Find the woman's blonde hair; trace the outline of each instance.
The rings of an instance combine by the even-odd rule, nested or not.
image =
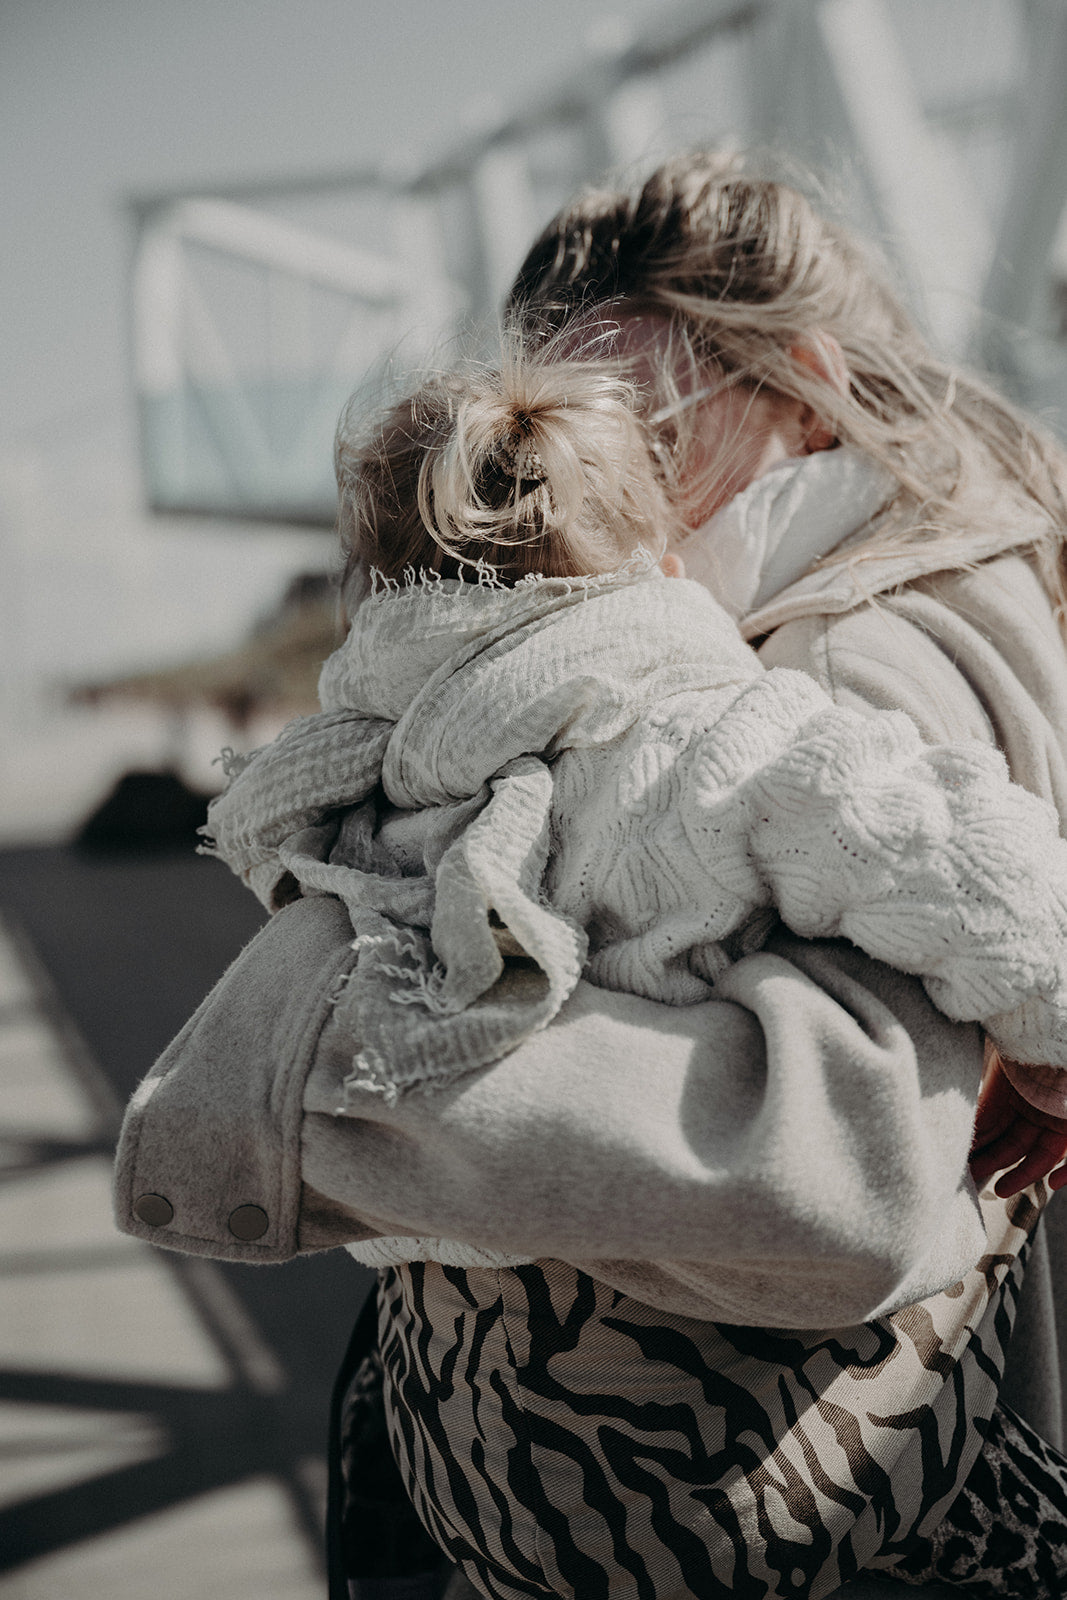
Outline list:
[[[429,376],[418,388],[362,428],[354,411],[342,421],[334,452],[340,495],[340,532],[350,565],[392,579],[426,570],[453,578],[472,568],[509,583],[531,573],[567,577],[609,571],[641,547],[660,554],[678,521],[651,453],[648,432],[640,417],[637,391],[616,366],[587,359],[565,359],[550,341],[530,351],[517,335],[505,336],[499,365],[472,364]]]
[[[891,470],[900,487],[888,513],[866,544],[846,550],[849,559],[926,541],[944,546],[944,567],[966,566],[967,540],[989,528],[1001,534],[1018,518],[1021,544],[1032,544],[1047,589],[1062,618],[1067,597],[1063,542],[1067,518],[1067,456],[1056,441],[981,379],[951,366],[933,354],[870,254],[848,231],[820,214],[798,188],[751,170],[737,157],[702,152],[666,162],[639,189],[588,189],[558,215],[532,247],[510,294],[510,309],[534,336],[593,322],[623,308],[668,318],[674,350],[660,364],[661,393],[648,402],[663,417],[674,418],[669,392],[680,363],[730,382],[768,388],[801,401],[831,428],[838,441],[854,445]],[[809,355],[820,334],[831,334],[843,351],[850,381],[843,393],[822,375]],[[660,454],[684,452],[686,440],[671,420]]]

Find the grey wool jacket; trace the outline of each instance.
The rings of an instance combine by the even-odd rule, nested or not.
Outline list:
[[[283,1261],[301,1252],[401,1235],[455,1239],[487,1253],[568,1260],[626,1292],[669,1311],[734,1323],[796,1327],[848,1326],[920,1300],[959,1280],[1006,1234],[1005,1205],[975,1192],[965,1168],[984,1045],[975,1025],[948,1023],[914,980],[889,971],[842,942],[807,942],[781,934],[725,972],[713,1001],[676,1008],[580,983],[553,1024],[510,1055],[434,1093],[388,1102],[376,1092],[342,1094],[357,1044],[332,1005],[355,961],[349,917],[339,900],[317,895],[284,907],[248,946],[132,1097],[115,1169],[117,1218],[122,1229],[176,1250],[255,1262]],[[1048,601],[1027,559],[1004,546],[972,550],[973,571],[933,572],[925,552],[815,572],[748,620],[764,662],[810,671],[841,704],[906,710],[931,741],[976,737],[1004,750],[1014,778],[1067,814],[1067,662]],[[1005,1394],[1053,1443],[1062,1440],[1057,1309],[1067,1322],[1065,1232],[1054,1200],[1031,1251]]]

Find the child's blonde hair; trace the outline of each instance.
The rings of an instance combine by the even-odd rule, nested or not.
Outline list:
[[[1067,455],[1054,439],[978,377],[953,367],[933,354],[866,248],[845,229],[821,215],[799,189],[753,170],[737,156],[700,152],[670,160],[639,187],[588,189],[558,215],[532,247],[511,293],[510,307],[533,335],[606,320],[621,309],[651,312],[669,320],[674,349],[659,359],[661,393],[648,403],[667,420],[661,450],[683,455],[687,441],[670,403],[674,374],[687,368],[736,384],[764,386],[808,404],[839,440],[857,447],[893,472],[900,490],[871,540],[846,552],[848,560],[922,541],[943,546],[945,567],[964,565],[970,536],[1016,526],[1035,551],[1046,587],[1062,615],[1067,596],[1063,535],[1067,524]],[[837,339],[851,380],[841,393],[808,357],[820,333]]]
[[[334,452],[340,493],[340,531],[350,567],[396,580],[411,572],[434,571],[452,578],[471,568],[510,583],[531,573],[566,577],[610,571],[642,546],[656,557],[675,535],[677,517],[651,453],[648,433],[638,414],[638,392],[617,367],[587,359],[563,359],[551,345],[531,353],[517,337],[507,337],[499,366],[473,365],[433,375],[369,426],[360,427],[354,412],[342,420]]]

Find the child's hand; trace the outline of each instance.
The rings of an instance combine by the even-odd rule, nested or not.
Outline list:
[[[971,1173],[979,1190],[995,1172],[1003,1172],[995,1185],[995,1193],[1002,1198],[1011,1197],[1041,1177],[1047,1177],[1050,1188],[1057,1190],[1067,1185],[1067,1167],[1061,1165],[1067,1157],[1067,1119],[1057,1118],[1030,1105],[1006,1077],[998,1054],[993,1050],[979,1097],[970,1161]]]

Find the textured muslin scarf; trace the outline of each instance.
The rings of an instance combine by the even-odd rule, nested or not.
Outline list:
[[[555,1015],[581,975],[588,945],[584,930],[546,902],[541,887],[549,856],[555,754],[611,744],[651,710],[679,693],[742,686],[761,674],[757,659],[712,596],[694,584],[667,579],[644,557],[619,573],[583,580],[534,578],[509,587],[430,578],[379,589],[361,604],[347,639],[324,666],[320,684],[321,714],[292,722],[272,745],[253,756],[209,810],[210,851],[228,862],[271,908],[297,893],[332,893],[347,904],[361,957],[337,1004],[361,1042],[352,1081],[394,1096],[413,1085],[431,1086],[504,1054]],[[383,845],[375,794],[408,815],[412,839],[406,854]]]

